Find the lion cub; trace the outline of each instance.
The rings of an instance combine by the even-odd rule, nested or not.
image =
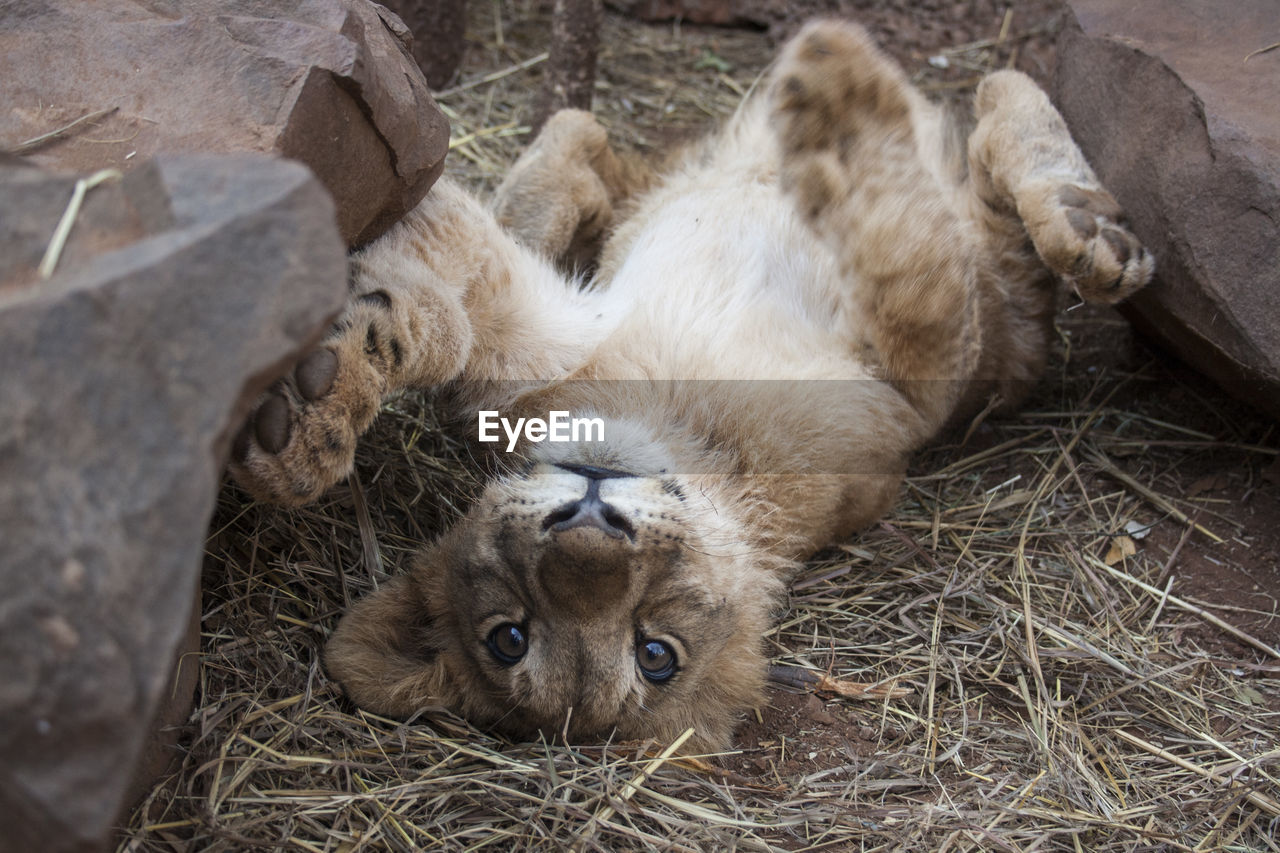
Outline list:
[[[359,705],[392,716],[440,706],[516,736],[566,731],[571,738],[674,738],[691,726],[690,750],[726,747],[738,713],[759,701],[767,667],[764,642],[798,560],[874,521],[894,501],[909,455],[949,421],[996,395],[1010,405],[1043,367],[1059,278],[1087,299],[1114,303],[1146,284],[1154,268],[1043,93],[1019,72],[995,72],[977,90],[973,130],[964,139],[854,24],[812,23],[785,47],[765,86],[723,129],[656,176],[626,165],[609,151],[603,129],[583,112],[558,113],[513,169],[490,212],[445,180],[400,224],[355,258],[351,303],[326,342],[266,396],[234,447],[233,473],[255,496],[285,504],[307,503],[349,472],[357,440],[389,392],[446,383],[472,424],[483,410],[516,421],[563,411],[604,425],[596,434],[554,443],[523,432],[508,464],[461,521],[418,555],[411,570],[356,604],[339,624],[324,654],[328,670]],[[555,264],[598,263],[590,282],[564,275]]]

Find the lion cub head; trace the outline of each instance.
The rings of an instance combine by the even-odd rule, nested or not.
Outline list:
[[[592,466],[542,463],[523,474],[494,482],[463,520],[417,557],[412,569],[358,603],[340,623],[326,650],[326,666],[357,704],[376,712],[404,717],[423,709],[446,708],[477,723],[519,737],[565,733],[572,739],[673,739],[691,726],[696,732],[685,749],[718,749],[727,746],[735,716],[758,698],[767,666],[761,643],[783,589],[778,577],[755,567],[752,555],[727,546],[734,536],[720,534],[724,521],[701,492],[692,500],[675,480],[633,476]]]

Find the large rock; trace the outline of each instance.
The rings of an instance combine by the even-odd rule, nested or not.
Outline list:
[[[1141,329],[1236,393],[1280,416],[1280,107],[1280,49],[1248,55],[1276,41],[1277,6],[1274,0],[1237,0],[1223,4],[1168,0],[1156,14],[1149,6],[1108,0],[1068,0],[1075,21],[1063,31],[1053,94],[1077,141],[1103,180],[1124,206],[1137,233],[1156,254],[1159,280],[1129,301],[1129,315]]]
[[[341,231],[350,245],[373,239],[417,203],[442,170],[449,130],[407,48],[408,32],[398,18],[367,0],[149,0],[15,0],[0,7],[0,148],[12,148],[87,115],[114,110],[32,150],[31,159],[49,168],[86,172],[109,166],[123,169],[158,152],[273,152],[307,163],[336,200]]]
[[[0,167],[0,519],[0,806],[3,852],[102,850],[124,803],[136,765],[143,759],[151,723],[171,692],[174,658],[188,634],[205,539],[231,438],[255,397],[318,337],[341,307],[346,291],[345,253],[327,192],[302,165],[260,155],[191,155],[140,162],[122,180],[90,190],[52,279],[40,280],[34,271],[71,196],[74,180],[19,166]]]

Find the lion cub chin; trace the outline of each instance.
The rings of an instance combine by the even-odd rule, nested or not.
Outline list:
[[[854,24],[828,21],[809,25],[787,45],[767,81],[724,128],[657,175],[614,155],[603,128],[584,112],[555,115],[505,179],[490,211],[445,179],[403,221],[353,259],[352,298],[327,340],[266,394],[233,446],[232,474],[258,498],[294,505],[314,500],[351,470],[357,441],[389,394],[404,388],[447,386],[465,423],[492,409],[514,417],[561,411],[600,419],[604,438],[552,445],[525,434],[473,508],[399,576],[350,609],[324,654],[328,670],[359,705],[399,717],[442,708],[517,736],[564,733],[572,739],[675,737],[692,728],[686,750],[727,747],[737,715],[759,701],[767,667],[765,640],[797,561],[873,522],[893,503],[910,455],[944,426],[994,402],[1013,406],[1044,366],[1060,282],[1092,301],[1114,303],[1146,284],[1155,268],[1041,90],[1017,71],[996,72],[977,87],[972,129],[957,129]],[[587,262],[597,270],[588,283],[565,269]]]

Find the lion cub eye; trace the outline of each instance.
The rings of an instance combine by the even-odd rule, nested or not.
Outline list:
[[[520,661],[528,650],[528,640],[521,626],[513,623],[504,623],[492,629],[487,638],[487,646],[496,660],[504,665],[512,665]]]
[[[677,657],[671,646],[664,641],[651,639],[641,639],[637,644],[636,656],[637,662],[644,677],[650,681],[660,683],[669,680],[675,673],[677,666]]]

